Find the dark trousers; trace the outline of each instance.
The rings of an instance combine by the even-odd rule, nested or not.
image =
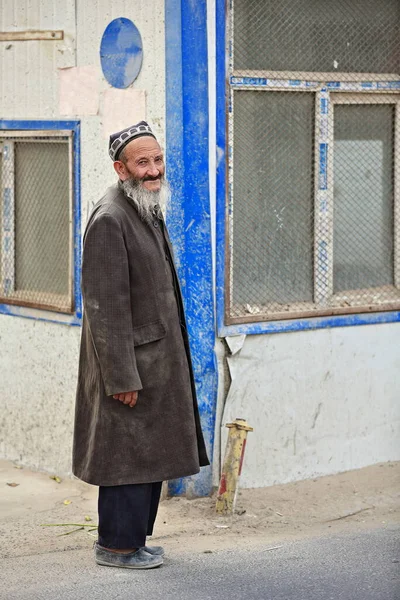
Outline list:
[[[139,548],[145,546],[147,536],[152,534],[159,503],[162,483],[137,484],[103,487],[99,487],[98,510],[99,515],[98,542],[100,546],[112,549],[122,549]]]

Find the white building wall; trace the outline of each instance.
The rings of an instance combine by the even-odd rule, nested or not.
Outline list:
[[[0,42],[0,94],[1,118],[20,119],[53,119],[57,117],[58,101],[57,68],[76,66],[76,42],[75,0],[0,0],[0,14],[1,32],[8,32],[32,30],[64,30],[64,39],[60,41],[22,41]]]
[[[400,346],[398,342],[400,325],[396,323],[274,334],[247,336],[241,351],[228,359],[233,380],[226,398],[222,421],[222,448],[225,448],[227,429],[223,426],[236,418],[245,418],[254,429],[254,433],[249,433],[241,481],[243,487],[261,487],[345,471],[381,462],[400,459]]]
[[[36,29],[64,29],[65,40],[59,41],[0,42],[0,114],[2,119],[81,119],[81,163],[82,223],[84,228],[89,210],[115,178],[107,150],[107,132],[103,132],[103,92],[110,88],[102,75],[99,55],[100,41],[105,28],[113,18],[122,17],[130,18],[141,32],[144,51],[142,71],[132,87],[146,92],[146,116],[163,143],[165,120],[165,65],[164,2],[159,0],[101,0],[2,0],[1,5],[1,31]],[[16,460],[30,467],[62,473],[70,473],[74,404],[80,333],[80,328],[11,316],[0,315],[0,456],[5,459]],[[99,80],[99,110],[97,115],[87,116],[77,114],[69,117],[59,113],[58,68],[93,65]]]

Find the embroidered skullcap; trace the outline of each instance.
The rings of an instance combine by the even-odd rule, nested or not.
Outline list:
[[[141,120],[140,122],[116,133],[110,135],[109,144],[109,154],[112,160],[114,161],[118,160],[118,157],[125,146],[134,139],[144,136],[151,136],[156,139],[155,136],[147,122]]]

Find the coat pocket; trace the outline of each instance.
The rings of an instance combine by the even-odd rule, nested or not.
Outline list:
[[[138,346],[155,341],[156,341],[165,337],[167,333],[166,328],[164,324],[161,320],[158,320],[153,322],[137,327],[133,329],[133,335],[134,345]]]

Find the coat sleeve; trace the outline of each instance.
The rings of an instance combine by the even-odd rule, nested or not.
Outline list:
[[[82,291],[84,308],[96,354],[99,362],[106,393],[108,395],[143,389],[136,364],[133,336],[132,313],[130,290],[130,283],[127,252],[120,226],[116,219],[110,214],[97,214],[89,225],[85,235],[82,266]]]

